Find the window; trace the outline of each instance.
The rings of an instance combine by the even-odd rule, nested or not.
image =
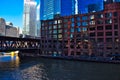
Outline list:
[[[82,31],[87,31],[87,28],[82,28]]]
[[[71,25],[73,28],[75,26],[73,22]]]
[[[67,38],[68,36],[69,35],[65,34],[64,37]]]
[[[106,38],[106,42],[112,42],[112,38]]]
[[[53,29],[57,29],[57,26],[55,25],[54,24]]]
[[[58,23],[61,23],[63,21],[59,20],[58,19]]]
[[[67,28],[69,26],[66,24],[64,24],[64,28]]]
[[[107,18],[111,18],[112,17],[112,13],[105,13],[105,17]]]
[[[53,34],[57,34],[57,30],[53,30]]]
[[[42,29],[43,30],[45,30],[43,26]]]
[[[106,32],[106,36],[112,36],[112,32]]]
[[[95,17],[96,16],[92,15],[91,14],[90,19],[94,19]]]
[[[70,34],[70,38],[73,38],[73,34]]]
[[[79,22],[77,22],[77,26],[80,26],[82,24]]]
[[[97,36],[103,36],[103,32],[99,32],[98,31]]]
[[[89,24],[86,22],[82,22],[82,26],[87,26]]]
[[[62,33],[62,32],[61,28],[59,31],[58,29],[58,33]]]
[[[52,30],[49,30],[49,34],[52,34]]]
[[[60,25],[58,25],[58,28],[62,28],[62,26]]]
[[[81,32],[81,28],[77,28],[77,32]]]
[[[87,20],[88,17],[86,16],[82,16],[82,20]]]
[[[97,20],[97,24],[103,24],[103,20]]]
[[[74,22],[74,18],[72,18],[71,21]]]
[[[68,22],[68,19],[64,19],[64,23]]]
[[[106,28],[104,29],[108,30],[112,30],[112,25],[109,25],[104,27]]]
[[[65,29],[64,32],[67,32],[67,29]]]
[[[52,26],[49,26],[49,30],[52,29]]]
[[[42,26],[44,26],[44,23],[42,21]]]
[[[94,33],[90,33],[90,36],[93,37],[95,36],[95,31]]]
[[[71,28],[71,32],[74,32],[74,28]]]
[[[115,33],[115,36],[118,36],[118,31],[113,32]]]
[[[107,19],[109,20],[105,20],[106,25],[107,24],[111,24],[112,23],[112,19]]]
[[[117,17],[118,15],[118,13],[116,12],[114,12],[114,16]]]
[[[57,20],[56,21],[55,19],[54,24],[57,24]]]
[[[91,30],[89,31],[94,31],[95,29],[95,27],[93,27],[89,29]]]
[[[50,20],[49,25],[52,25],[52,21],[51,22]]]
[[[91,25],[95,25],[95,21],[90,21],[89,24]]]
[[[53,38],[57,38],[57,35],[53,35]]]
[[[99,42],[103,42],[103,38],[98,38],[97,41]]]
[[[114,19],[114,23],[118,23],[118,20],[116,19]]]
[[[114,29],[118,29],[118,25],[114,25]]]
[[[97,16],[96,14],[97,18],[103,18],[103,14],[97,14]]]
[[[103,30],[103,26],[97,26],[97,30]]]
[[[80,21],[80,17],[77,17],[77,21]]]

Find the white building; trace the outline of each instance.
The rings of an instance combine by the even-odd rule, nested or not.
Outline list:
[[[24,0],[24,7],[23,20],[23,24],[24,22],[23,27],[23,33],[24,35],[35,36],[36,34],[36,7],[37,3],[33,0]]]
[[[4,36],[13,37],[19,37],[19,28],[18,27],[14,27],[12,23],[11,22],[7,22],[2,18],[0,18],[0,36]]]
[[[8,23],[6,23],[6,27],[5,36],[12,37],[19,37],[19,28],[18,27],[14,27],[12,23],[10,22]]]

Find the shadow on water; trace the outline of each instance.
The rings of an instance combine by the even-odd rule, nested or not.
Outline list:
[[[118,64],[114,64],[96,63],[88,62],[72,61],[60,60],[50,59],[32,58],[22,58],[24,59],[20,59],[17,63],[15,60],[8,62],[0,62],[0,80],[120,80],[120,65]]]

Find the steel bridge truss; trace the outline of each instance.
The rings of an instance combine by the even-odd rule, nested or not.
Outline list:
[[[36,39],[26,38],[22,38],[10,37],[6,37],[0,36],[0,53],[1,51],[5,51],[18,50],[24,50],[29,49],[27,50],[34,49],[39,49],[40,47],[40,39]]]

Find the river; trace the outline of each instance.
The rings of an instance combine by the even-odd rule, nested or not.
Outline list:
[[[111,64],[103,63],[85,62],[76,61],[58,60],[52,59],[34,58],[23,58],[21,59],[18,57],[4,56],[6,57],[0,57],[0,80],[120,80],[120,64]]]

